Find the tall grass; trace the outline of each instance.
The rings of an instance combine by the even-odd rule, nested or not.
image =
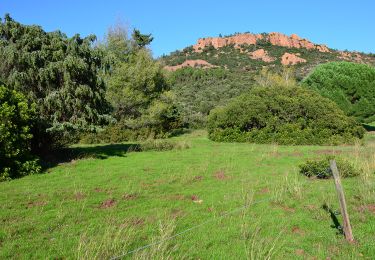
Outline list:
[[[77,259],[83,259],[87,260],[96,259],[109,259],[117,255],[120,255],[126,252],[132,240],[133,231],[127,227],[123,226],[118,227],[114,225],[108,225],[104,232],[98,235],[91,234],[91,235],[87,232],[81,235],[79,241],[77,251]]]

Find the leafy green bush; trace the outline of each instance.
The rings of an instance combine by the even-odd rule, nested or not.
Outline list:
[[[48,153],[50,149],[58,145],[54,142],[61,140],[61,133],[79,130],[93,130],[99,125],[105,125],[110,119],[109,114],[109,106],[105,98],[106,86],[98,73],[103,65],[102,53],[93,44],[96,38],[92,35],[82,38],[78,35],[69,38],[60,31],[52,32],[45,32],[40,26],[32,25],[23,25],[14,20],[7,14],[4,20],[0,20],[0,77],[8,87],[24,94],[28,100],[36,104],[36,120],[33,129],[33,142],[32,146],[33,152]]]
[[[331,156],[324,157],[326,158],[315,160],[308,160],[303,164],[299,166],[300,170],[300,173],[308,177],[314,177],[322,179],[332,178],[332,174],[330,168],[330,160],[335,159],[340,176],[344,178],[348,177],[352,177],[360,175],[361,170],[357,168],[350,162],[346,160],[339,158],[335,158]]]
[[[163,138],[171,136],[180,132],[183,127],[179,111],[174,103],[174,98],[171,92],[166,92],[159,96],[159,99],[152,102],[149,107],[141,116],[137,118],[123,119],[118,122],[107,127],[102,132],[92,133],[87,133],[83,135],[80,141],[82,143],[90,144],[95,143],[115,143],[127,141],[142,140],[157,138]]]
[[[308,87],[317,91],[322,95],[334,101],[347,115],[355,117],[359,122],[367,123],[375,121],[375,68],[369,65],[346,62],[333,62],[317,66],[314,71],[305,78],[302,82]]]
[[[35,114],[35,106],[29,106],[25,97],[21,94],[13,90],[13,91],[1,85],[0,88],[0,181],[11,179],[31,174],[37,173],[41,170],[37,159],[30,155],[30,140],[32,136],[30,133],[30,127],[32,118]]]
[[[321,96],[317,93],[298,86],[272,86],[268,87],[257,87],[231,101],[224,107],[219,107],[211,111],[208,121],[208,128],[209,138],[216,141],[227,141],[265,143],[273,143],[293,145],[310,144],[331,144],[348,143],[352,142],[358,138],[362,138],[364,134],[364,129],[353,119],[348,117],[340,110],[336,104],[328,99]]]

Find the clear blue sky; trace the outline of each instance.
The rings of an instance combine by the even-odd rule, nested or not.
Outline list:
[[[287,34],[295,33],[316,43],[325,43],[331,48],[363,51],[375,53],[375,0],[287,0],[244,1],[227,0],[223,1],[197,0],[182,1],[174,0],[122,0],[92,1],[84,0],[1,0],[0,5],[0,16],[10,12],[12,17],[24,24],[39,24],[47,31],[60,30],[71,36],[76,33],[85,36],[92,33],[102,38],[108,27],[120,19],[131,27],[139,28],[143,33],[153,33],[154,39],[151,48],[155,57],[194,44],[199,37],[223,35],[238,32],[250,31],[255,33],[266,32],[281,32]]]

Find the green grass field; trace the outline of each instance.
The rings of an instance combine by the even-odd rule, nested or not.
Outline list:
[[[0,183],[0,258],[29,259],[95,259],[108,259],[162,239],[164,241],[126,256],[122,259],[268,259],[373,259],[375,253],[375,135],[368,135],[364,145],[342,146],[337,147],[264,145],[229,143],[216,143],[208,140],[204,131],[196,131],[173,139],[190,144],[190,148],[162,151],[130,152],[127,144],[91,146],[76,146],[71,148],[80,155],[76,159],[50,168],[43,174],[26,177],[8,182]],[[335,226],[331,214],[322,208],[324,204],[334,211],[339,210],[333,180],[312,180],[298,174],[298,165],[310,158],[319,158],[327,154],[335,154],[349,158],[363,167],[362,176],[343,180],[356,244],[348,244]],[[195,228],[172,239],[165,239],[195,226]],[[342,223],[340,214],[337,219]]]

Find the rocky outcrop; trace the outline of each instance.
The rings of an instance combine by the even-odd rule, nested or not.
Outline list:
[[[359,63],[363,62],[364,58],[360,53],[355,52],[339,51],[339,55],[338,57],[343,60],[348,61],[353,61]]]
[[[259,49],[255,51],[249,53],[249,57],[252,59],[263,60],[261,61],[268,62],[272,62],[276,60],[276,58],[269,56],[267,52],[263,49]]]
[[[270,43],[273,45],[286,47],[291,48],[301,48],[312,49],[316,49],[321,52],[329,52],[329,49],[324,45],[317,45],[305,39],[303,39],[297,35],[295,34],[290,35],[292,36],[287,36],[283,34],[274,32],[268,35]]]
[[[268,34],[253,34],[249,33],[239,34],[227,37],[212,37],[199,39],[197,43],[193,47],[196,52],[200,52],[206,47],[212,45],[215,49],[220,48],[229,45],[234,45],[235,48],[241,49],[241,45],[247,44],[250,45],[255,45],[258,40],[262,39],[268,41],[273,45],[291,48],[298,48],[315,49],[321,52],[330,52],[326,45],[315,44],[306,39],[304,39],[295,34],[288,36],[277,32],[273,32]]]
[[[216,66],[211,64],[204,60],[186,60],[186,61],[179,65],[171,66],[165,66],[164,68],[169,71],[174,71],[181,68],[186,67],[194,67],[209,68],[218,67]]]
[[[304,63],[307,61],[304,59],[299,57],[295,54],[287,53],[288,52],[284,53],[282,57],[281,58],[281,63],[284,65],[295,65],[299,63]]]
[[[215,49],[223,47],[229,45],[234,45],[236,49],[240,47],[239,46],[243,44],[247,44],[251,45],[256,44],[257,40],[263,38],[263,36],[259,34],[254,34],[246,33],[244,34],[238,34],[233,36],[227,37],[214,37],[204,38],[198,39],[198,40],[197,44],[193,46],[193,47],[196,52],[200,52],[207,46],[208,46],[212,45]]]

